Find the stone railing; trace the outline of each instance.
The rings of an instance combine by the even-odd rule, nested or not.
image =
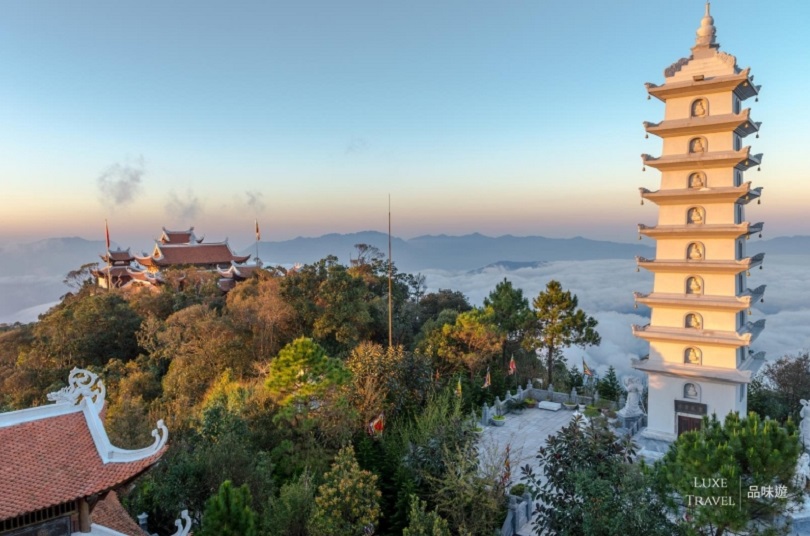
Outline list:
[[[512,536],[516,535],[518,530],[531,519],[533,507],[533,502],[528,492],[519,498],[510,494],[507,515],[500,532],[500,536]]]
[[[483,404],[482,408],[480,424],[485,426],[490,424],[490,419],[497,415],[505,415],[509,413],[513,402],[522,402],[526,397],[531,398],[539,402],[548,400],[549,401],[561,403],[572,402],[579,404],[588,405],[597,403],[599,400],[598,394],[594,397],[575,394],[575,391],[570,394],[543,389],[533,387],[532,382],[528,381],[525,388],[518,386],[515,392],[507,391],[503,399],[497,397],[491,406],[485,403]],[[608,403],[608,408],[615,410],[619,409],[623,404],[623,399],[618,402],[604,400]]]

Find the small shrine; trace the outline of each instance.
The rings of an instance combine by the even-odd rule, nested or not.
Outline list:
[[[112,445],[106,433],[103,418],[106,390],[97,375],[86,370],[73,369],[69,376],[68,386],[47,396],[53,404],[0,414],[0,442],[3,454],[0,458],[0,473],[3,483],[0,487],[0,535],[17,536],[76,536],[88,534],[110,536],[143,536],[147,533],[129,515],[118,500],[116,491],[127,485],[159,461],[167,449],[168,430],[161,420],[152,433],[154,440],[150,446],[135,450],[125,450]],[[189,533],[191,522],[186,513],[174,536],[184,536]]]
[[[632,327],[635,336],[650,342],[649,356],[633,361],[634,368],[647,374],[649,381],[648,424],[643,436],[670,442],[682,433],[699,427],[703,416],[715,413],[721,419],[733,411],[746,415],[748,382],[763,362],[763,353],[753,353],[749,348],[764,327],[764,320],[748,321],[753,306],[763,295],[766,287],[747,288],[747,275],[763,262],[764,254],[747,255],[748,237],[762,232],[763,224],[746,221],[746,205],[760,198],[762,190],[743,180],[746,171],[759,167],[763,157],[742,144],[744,139],[759,132],[761,124],[752,120],[750,108],[742,109],[742,102],[759,95],[760,86],[755,85],[749,68],[739,68],[735,57],[720,50],[708,2],[689,57],[680,59],[664,71],[664,85],[646,84],[648,95],[665,103],[664,119],[657,123],[644,122],[645,131],[663,140],[662,156],[642,155],[642,165],[661,172],[661,188],[655,192],[641,187],[641,199],[658,205],[658,223],[654,226],[639,225],[639,234],[656,240],[655,259],[637,258],[637,265],[654,273],[653,292],[635,294],[635,302],[651,308],[650,324]]]

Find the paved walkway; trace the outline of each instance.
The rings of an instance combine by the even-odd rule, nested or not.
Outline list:
[[[552,411],[540,409],[527,409],[521,415],[508,414],[503,427],[487,426],[482,434],[479,445],[479,455],[483,463],[493,463],[501,459],[507,443],[510,447],[510,462],[512,470],[512,485],[520,483],[521,474],[520,467],[529,463],[535,470],[535,474],[542,475],[536,457],[539,447],[544,446],[547,437],[555,433],[570,422],[575,412],[563,408],[558,411]],[[522,535],[533,534],[529,522],[517,532]]]

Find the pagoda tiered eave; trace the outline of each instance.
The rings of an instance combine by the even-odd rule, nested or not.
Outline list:
[[[679,238],[697,236],[704,238],[714,237],[735,238],[742,236],[748,236],[754,234],[761,233],[764,226],[763,222],[752,223],[748,222],[738,224],[691,224],[647,226],[643,224],[638,224],[638,234],[653,238]]]
[[[720,296],[697,294],[673,293],[646,293],[634,292],[635,301],[649,307],[662,306],[673,308],[692,309],[699,308],[717,310],[739,311],[749,309],[752,304],[762,299],[766,289],[766,285],[762,285],[754,289],[748,289],[738,296]]]
[[[671,272],[682,273],[691,272],[729,274],[736,274],[761,265],[764,259],[765,253],[760,253],[750,257],[738,260],[655,260],[637,256],[636,259],[638,267],[646,269],[654,273],[661,272]]]
[[[699,96],[709,93],[728,91],[733,91],[742,101],[758,95],[761,87],[753,85],[753,78],[750,74],[750,68],[746,68],[737,74],[708,77],[697,80],[693,77],[692,81],[669,82],[660,86],[652,83],[645,83],[648,94],[664,102],[669,98]]]
[[[644,187],[639,188],[641,197],[659,205],[676,204],[687,202],[735,202],[739,204],[745,204],[762,196],[762,187],[751,188],[751,182],[748,181],[736,187],[703,188],[699,189],[689,188],[651,191]]]
[[[739,332],[689,328],[685,327],[674,328],[649,325],[642,326],[632,325],[632,331],[634,336],[650,341],[673,341],[704,346],[709,345],[738,347],[750,345],[764,328],[765,319],[745,324]]]
[[[761,122],[754,122],[750,120],[750,109],[746,109],[738,114],[730,114],[673,120],[667,120],[657,123],[643,122],[646,132],[663,138],[678,136],[732,131],[741,137],[745,137],[760,130]]]
[[[656,373],[679,378],[685,377],[734,384],[745,384],[750,383],[752,375],[751,370],[736,369],[672,363],[657,361],[650,359],[641,360],[635,359],[631,359],[631,365],[634,369],[650,373]]]
[[[646,154],[641,155],[643,165],[663,171],[672,171],[681,170],[733,167],[743,171],[761,164],[763,154],[751,155],[749,145],[737,151],[722,151],[699,153],[690,153],[657,157]]]

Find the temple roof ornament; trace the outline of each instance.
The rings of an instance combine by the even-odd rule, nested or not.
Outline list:
[[[701,20],[701,24],[696,33],[696,40],[695,47],[705,47],[717,48],[720,46],[716,42],[716,29],[714,25],[714,20],[710,13],[710,2],[707,1],[705,7],[705,14]]]
[[[80,369],[74,369],[69,376],[69,385],[47,397],[55,403],[21,410],[0,413],[0,443],[3,447],[3,454],[0,458],[0,472],[3,476],[4,486],[0,486],[0,520],[11,519],[54,506],[102,494],[125,485],[156,463],[166,451],[168,432],[162,421],[158,421],[157,428],[153,431],[154,443],[146,448],[134,450],[125,450],[111,445],[101,414],[106,390],[96,374]]]
[[[87,404],[95,410],[98,415],[101,411],[105,401],[106,389],[103,383],[96,374],[84,369],[73,368],[69,374],[67,386],[57,391],[47,394],[47,399],[58,404],[68,404],[75,405],[79,404],[82,399],[86,400]]]
[[[186,509],[181,512],[181,518],[175,520],[175,524],[178,530],[170,536],[188,536],[190,532],[192,525],[192,521]]]

